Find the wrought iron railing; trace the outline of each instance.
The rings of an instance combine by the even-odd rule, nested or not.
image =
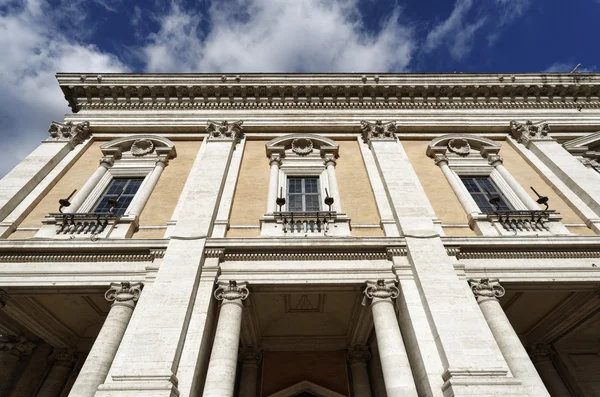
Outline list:
[[[555,210],[499,210],[487,215],[489,221],[500,223],[506,231],[547,231],[548,227],[546,225],[550,220],[550,216],[556,212]]]
[[[273,214],[275,219],[279,221],[282,225],[284,233],[321,233],[329,231],[329,224],[335,221],[337,215],[335,211],[316,211],[314,212],[276,212]]]
[[[98,213],[54,213],[48,214],[56,220],[56,234],[99,234],[103,232],[109,223],[109,222],[118,220],[121,216],[108,212],[102,212]]]

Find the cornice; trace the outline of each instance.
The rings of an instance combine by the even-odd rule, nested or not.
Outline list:
[[[79,73],[58,73],[57,78],[64,95],[74,112],[84,109],[202,109],[229,108],[238,109],[261,108],[447,108],[568,108],[600,107],[600,74],[588,73],[562,74],[373,74],[253,74],[228,75],[206,74],[117,74],[91,75]]]

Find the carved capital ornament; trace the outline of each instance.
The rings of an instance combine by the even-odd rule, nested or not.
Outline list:
[[[253,347],[249,346],[247,348],[241,349],[238,355],[238,361],[242,362],[243,363],[253,363],[257,364],[261,361],[263,356],[262,352],[255,350]]]
[[[474,295],[478,301],[500,298],[505,295],[505,290],[500,284],[498,279],[483,278],[479,280],[473,279],[468,281]]]
[[[206,128],[206,132],[209,134],[208,139],[211,140],[233,141],[237,143],[241,139],[242,135],[242,127],[243,121],[240,120],[235,122],[222,121],[220,122],[208,121]]]
[[[530,141],[535,140],[549,140],[553,139],[547,134],[550,132],[550,127],[546,121],[542,121],[535,123],[528,119],[525,123],[520,123],[514,120],[510,122],[511,134],[518,142],[527,145]]]
[[[0,337],[0,352],[18,357],[19,358],[29,356],[32,352],[36,345],[24,337],[23,336],[5,335]]]
[[[380,120],[378,120],[373,123],[365,121],[361,121],[362,138],[365,143],[370,143],[372,139],[376,139],[395,140],[396,136],[397,129],[395,121],[384,123]]]
[[[119,283],[112,283],[110,288],[105,294],[105,299],[111,302],[118,303],[133,302],[137,302],[140,296],[143,285],[144,284],[137,282],[138,283],[123,282]]]
[[[350,364],[355,363],[363,363],[371,359],[371,354],[367,346],[361,345],[355,345],[350,347],[349,348],[346,355],[347,360]]]
[[[71,121],[65,123],[61,123],[53,121],[48,130],[50,137],[47,141],[65,142],[69,142],[75,145],[81,144],[89,135],[89,129],[90,123],[86,121],[76,124]]]
[[[375,298],[382,299],[389,299],[387,298],[396,299],[399,295],[399,290],[394,284],[394,282],[387,282],[383,279],[379,279],[376,283],[367,282],[367,286],[364,291],[364,294],[367,299],[371,299]]]
[[[216,299],[224,302],[231,301],[244,300],[249,296],[249,291],[246,287],[244,282],[240,287],[236,281],[230,280],[227,285],[221,285],[215,290],[214,295]]]

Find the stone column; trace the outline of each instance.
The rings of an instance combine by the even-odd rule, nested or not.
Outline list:
[[[600,215],[600,175],[593,170],[587,168],[582,163],[555,140],[549,136],[550,128],[548,124],[544,121],[536,123],[529,120],[523,123],[521,123],[512,120],[510,124],[512,136],[520,143],[530,150],[575,193],[598,215]]]
[[[536,344],[531,352],[532,361],[540,376],[552,397],[572,397],[572,395],[562,379],[553,362],[556,356],[556,353],[549,344]]]
[[[510,188],[517,196],[525,206],[528,210],[539,210],[540,208],[536,201],[530,197],[526,190],[522,187],[503,165],[503,160],[501,156],[497,155],[489,155],[488,160],[489,164],[493,166],[495,169],[509,186]]]
[[[46,140],[4,177],[0,181],[0,221],[4,220],[17,206],[53,169],[75,146],[84,142],[89,136],[89,122],[85,121],[77,124],[72,122],[62,123],[53,122],[49,129],[50,137]]]
[[[353,395],[357,397],[372,397],[367,366],[367,361],[371,360],[371,354],[369,351],[368,347],[360,345],[356,345],[349,348],[347,352],[347,359],[350,365],[352,377]]]
[[[81,206],[83,204],[90,194],[97,186],[100,181],[104,176],[107,172],[108,168],[112,167],[114,164],[114,158],[110,157],[103,157],[99,162],[99,166],[90,178],[86,182],[77,193],[71,202],[71,205],[63,210],[63,212],[68,213],[76,213]]]
[[[537,397],[550,396],[539,376],[534,366],[520,340],[499,303],[498,298],[505,294],[505,290],[496,279],[483,278],[479,280],[469,280],[469,283],[486,320],[507,363],[514,377],[521,381],[528,396]]]
[[[281,156],[278,154],[272,154],[270,158],[270,174],[268,194],[267,205],[267,214],[271,214],[278,210],[276,203],[279,193],[278,189],[279,185],[279,169],[281,165]]]
[[[71,371],[75,363],[75,357],[73,351],[66,349],[54,349],[53,354],[47,359],[52,366],[36,397],[58,397],[63,389]]]
[[[29,356],[36,345],[21,336],[5,335],[7,336],[0,336],[0,395],[2,396],[7,395],[9,391],[8,388],[12,382],[12,378],[18,362],[21,358]]]
[[[331,154],[326,154],[325,156],[324,163],[326,167],[329,185],[329,192],[330,196],[334,198],[334,202],[332,206],[333,211],[341,212],[341,203],[338,185],[335,170],[336,164],[335,155]]]
[[[232,397],[234,392],[241,325],[243,305],[242,301],[250,294],[244,283],[239,285],[234,281],[229,281],[229,284],[221,283],[214,293],[216,299],[222,301],[219,317],[204,388],[203,397]]]
[[[394,309],[392,299],[398,298],[399,292],[393,281],[379,280],[375,283],[369,281],[364,291],[366,298],[370,298],[375,330],[386,390],[388,397],[416,397],[417,395],[414,379]]]
[[[454,173],[450,168],[448,164],[448,159],[446,155],[436,155],[434,160],[436,165],[438,165],[449,183],[456,194],[459,201],[467,213],[472,216],[477,215],[481,212],[479,208],[472,198],[465,189],[463,183]]]
[[[139,216],[148,200],[166,166],[167,166],[169,161],[166,156],[162,156],[157,159],[155,167],[147,178],[147,179],[142,188],[136,196],[135,202],[130,210],[129,209],[128,215],[133,216]]]
[[[257,391],[259,368],[260,363],[262,359],[262,353],[257,351],[251,347],[241,350],[239,354],[239,361],[242,362],[240,388],[239,397],[257,397]]]
[[[141,283],[121,282],[123,283],[113,283],[105,294],[105,298],[112,303],[110,311],[74,384],[71,392],[73,396],[82,397],[93,397],[99,385],[104,382],[133,312],[136,303],[139,298],[142,287]]]

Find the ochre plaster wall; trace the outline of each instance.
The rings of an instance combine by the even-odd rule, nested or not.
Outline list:
[[[71,167],[66,173],[29,214],[19,226],[41,226],[41,220],[50,213],[58,212],[59,205],[58,203],[59,199],[66,198],[71,194],[74,189],[80,189],[99,166],[99,160],[103,155],[99,148],[106,141],[95,141],[91,145]]]
[[[453,190],[447,181],[440,168],[434,162],[431,158],[426,155],[426,151],[429,140],[425,141],[406,141],[400,141],[414,169],[437,216],[443,224],[461,224],[463,225],[467,223],[467,215]],[[446,234],[457,236],[463,235],[464,236],[474,235],[474,232],[468,228],[453,228]]]
[[[232,205],[230,220],[230,225],[252,225],[259,226],[259,219],[265,214],[267,203],[270,168],[268,159],[266,156],[265,146],[268,141],[264,140],[251,141],[251,140],[246,143]],[[229,229],[226,237],[255,237],[260,235],[260,229],[237,229],[233,230]]]
[[[555,193],[551,186],[546,183],[536,170],[532,168],[518,152],[511,147],[509,143],[503,141],[501,149],[499,154],[504,160],[503,164],[510,173],[535,201],[537,197],[530,188],[531,185],[542,195],[549,196],[549,201],[550,209],[555,210],[562,216],[562,223],[585,223],[570,207],[559,195]]]
[[[149,199],[140,215],[140,226],[149,226],[166,225],[171,218],[193,164],[196,158],[202,142],[200,141],[174,141],[178,157],[169,161],[169,165],[164,170]],[[155,230],[151,233],[147,230],[143,232],[138,232],[133,235],[133,238],[149,238],[141,236],[148,235],[152,235],[152,238],[157,237],[162,237],[166,229],[161,230]],[[160,236],[156,235],[160,231]]]
[[[268,141],[262,140],[258,141],[248,141],[245,148],[232,206],[230,225],[252,225],[259,226],[259,219],[265,214],[267,203],[270,165],[266,155],[265,146]],[[353,224],[373,224],[378,225],[380,221],[373,194],[357,141],[340,141],[340,156],[337,161],[336,172],[343,209],[351,219]],[[255,237],[260,235],[260,229],[230,229],[226,237]],[[353,235],[368,236],[383,236],[383,231],[379,228],[353,229]]]
[[[312,352],[272,352],[268,351],[264,353],[263,364],[262,389],[262,396],[265,397],[305,380],[349,397],[347,372],[344,352],[339,351],[329,352],[316,351]]]
[[[351,219],[352,224],[363,224],[376,225],[380,224],[380,219],[376,205],[374,196],[357,140],[352,141],[336,141],[339,145],[339,156],[336,167],[336,177],[338,181],[339,192],[343,210]],[[384,236],[383,231],[379,228],[353,228],[352,235],[359,236]]]

